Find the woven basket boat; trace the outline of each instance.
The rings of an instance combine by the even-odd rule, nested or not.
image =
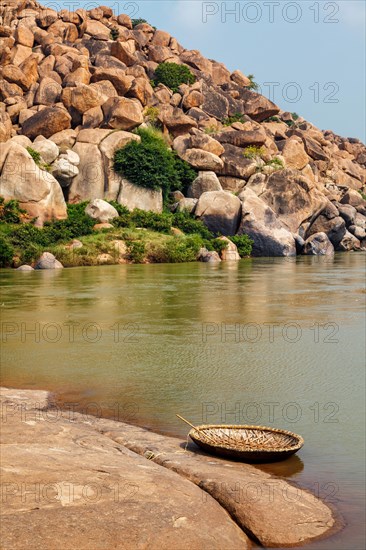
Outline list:
[[[266,427],[246,425],[200,425],[202,426],[193,427],[189,433],[190,438],[199,446],[207,452],[213,454],[244,461],[256,463],[263,462],[271,462],[283,460],[294,454],[303,446],[304,442],[302,437],[289,431]]]

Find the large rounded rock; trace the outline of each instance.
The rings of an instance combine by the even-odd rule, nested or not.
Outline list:
[[[355,208],[349,204],[343,204],[337,203],[337,207],[339,212],[339,215],[344,219],[347,226],[352,225],[355,219],[357,212],[356,208]]]
[[[196,168],[200,170],[215,171],[222,169],[224,165],[222,160],[216,155],[207,151],[204,151],[200,149],[195,149],[191,148],[193,149],[188,149],[185,153],[184,158],[187,162]]]
[[[123,178],[120,178],[120,189],[117,200],[119,204],[126,206],[131,211],[136,208],[143,210],[161,213],[163,209],[163,204],[162,191],[149,189],[148,188],[136,185]]]
[[[340,243],[338,244],[337,249],[339,251],[345,251],[360,250],[361,246],[361,244],[359,240],[352,234],[348,231],[346,231],[346,232]]]
[[[37,112],[32,116],[26,119],[22,127],[22,134],[33,140],[39,135],[43,135],[46,139],[55,134],[71,127],[71,117],[65,109],[58,107],[47,107]]]
[[[99,144],[99,148],[101,152],[104,167],[106,184],[105,191],[105,198],[108,200],[116,200],[120,189],[121,179],[118,173],[115,172],[113,166],[113,162],[115,151],[124,147],[131,141],[135,141],[140,142],[141,138],[139,136],[129,132],[123,131],[114,131],[102,139]]]
[[[310,159],[307,154],[304,148],[303,142],[298,138],[293,137],[286,141],[281,153],[284,158],[286,162],[286,167],[290,169],[295,169],[302,170],[309,163]]]
[[[30,216],[37,218],[37,225],[42,225],[46,221],[54,219],[63,219],[67,217],[66,205],[60,185],[54,177],[49,173],[39,168],[35,163],[27,150],[17,143],[9,141],[2,146],[0,154],[0,195],[6,200],[15,199],[20,202],[20,206],[26,210]]]
[[[270,117],[278,114],[280,110],[273,102],[261,95],[257,93],[245,90],[241,95],[244,100],[244,110],[245,114],[249,116],[254,120],[260,123]]]
[[[176,208],[176,212],[184,212],[193,213],[195,209],[198,199],[192,198],[182,198],[178,203]]]
[[[52,173],[59,182],[62,187],[66,187],[70,185],[73,178],[77,176],[79,172],[78,168],[73,164],[69,161],[67,157],[61,157],[56,160],[52,166]]]
[[[116,209],[112,205],[105,201],[101,199],[95,199],[89,203],[85,209],[85,213],[91,217],[91,218],[96,219],[103,223],[104,222],[108,222],[115,218],[119,215]]]
[[[339,216],[334,217],[330,219],[324,215],[320,215],[309,228],[306,234],[307,237],[319,233],[325,233],[335,248],[339,245],[346,233],[346,225],[344,220]]]
[[[262,129],[258,128],[259,129],[244,131],[246,130],[236,130],[234,129],[226,130],[218,134],[215,134],[215,139],[222,143],[227,143],[236,146],[236,147],[257,146],[259,147],[264,145],[267,139],[267,135],[265,133]]]
[[[103,106],[103,111],[108,125],[112,128],[123,130],[130,130],[143,123],[142,106],[138,100],[121,97],[112,97],[105,102]]]
[[[227,246],[226,247],[226,248],[221,251],[221,259],[224,261],[237,261],[241,259],[236,245],[229,239],[223,236],[219,238],[219,239],[225,242]]]
[[[52,141],[42,137],[44,136],[38,136],[31,147],[36,151],[39,152],[42,158],[46,163],[51,164],[58,157],[59,153],[59,149],[57,145]]]
[[[204,192],[213,191],[221,191],[223,190],[219,180],[216,175],[214,171],[210,171],[204,172],[204,171],[199,173],[198,177],[192,182],[188,188],[187,193],[188,198],[194,198],[198,199]]]
[[[322,193],[320,193],[313,182],[305,177],[295,170],[282,170],[272,174],[268,179],[266,183],[265,190],[261,197],[275,213],[280,221],[293,233],[298,233],[301,225],[305,222],[312,222],[326,206],[328,201]]]
[[[98,67],[93,74],[91,78],[91,82],[94,83],[101,81],[108,81],[112,83],[119,96],[123,96],[130,90],[134,80],[133,76],[126,75],[124,71],[116,68],[112,68]]]
[[[104,197],[105,179],[104,166],[101,153],[97,145],[90,143],[76,142],[72,150],[79,155],[80,161],[78,168],[79,172],[73,179],[70,187],[68,196],[69,202],[74,203]]]
[[[250,189],[244,189],[241,194],[242,203],[242,216],[238,233],[241,234],[247,234],[253,241],[252,256],[296,256],[296,245],[295,240],[292,234],[278,219],[274,211],[259,197]]]
[[[195,133],[191,136],[190,143],[190,147],[194,149],[201,149],[216,155],[219,156],[224,152],[223,146],[215,139],[208,135],[203,133],[196,130],[191,130]]]
[[[222,176],[230,176],[238,178],[247,179],[255,173],[257,169],[257,163],[252,159],[245,158],[242,149],[231,144],[225,143],[224,148],[225,150],[221,157],[224,166],[215,171]]]
[[[56,259],[54,255],[49,252],[44,252],[37,261],[35,267],[36,270],[55,269],[62,269],[63,265]]]
[[[303,254],[308,255],[334,255],[334,248],[326,233],[320,232],[312,235],[306,240],[303,249]]]
[[[195,215],[201,219],[212,232],[221,234],[226,236],[231,235],[235,235],[239,224],[241,211],[241,203],[238,198],[230,193],[223,191],[213,191],[203,193],[200,197],[196,206]]]

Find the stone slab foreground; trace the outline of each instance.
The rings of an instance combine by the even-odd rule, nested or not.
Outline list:
[[[188,549],[199,550],[228,548],[234,550],[250,549],[250,541],[225,510],[212,497],[206,498],[206,494],[194,484],[171,471],[143,458],[95,430],[93,424],[71,422],[51,412],[46,415],[39,415],[35,404],[47,404],[47,392],[5,390],[2,394],[1,458],[2,474],[2,515],[0,523],[1,550],[59,550],[107,550],[112,549],[137,550]]]
[[[2,482],[3,505],[0,538],[4,550],[53,548],[56,540],[65,550],[122,548],[151,549],[243,549],[250,548],[249,537],[267,547],[300,545],[336,530],[336,523],[331,510],[312,494],[247,464],[232,462],[204,454],[195,446],[179,439],[160,435],[138,427],[115,421],[66,412],[49,409],[48,392],[2,389]]]

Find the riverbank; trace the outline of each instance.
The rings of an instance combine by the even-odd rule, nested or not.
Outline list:
[[[250,465],[230,462],[205,455],[184,440],[162,436],[128,424],[65,411],[50,407],[50,394],[44,391],[1,388],[2,416],[2,461],[4,493],[1,528],[1,538],[4,550],[21,548],[38,549],[48,547],[107,549],[123,544],[123,548],[218,548],[244,549],[251,547],[251,540],[266,546],[296,546],[330,534],[337,529],[334,514],[330,508],[308,492]]]
[[[36,227],[36,220],[31,220],[19,206],[17,201],[2,202],[0,204],[0,267],[18,267],[25,264],[34,267],[44,252],[50,253],[65,267],[91,266],[107,264],[142,263],[177,263],[203,261],[237,260],[250,255],[252,248],[252,241],[245,235],[235,236],[228,238],[212,233],[201,221],[192,218],[187,211],[174,213],[167,211],[159,214],[136,209],[131,212],[117,203],[101,201],[68,205],[68,219],[49,222],[43,227]]]

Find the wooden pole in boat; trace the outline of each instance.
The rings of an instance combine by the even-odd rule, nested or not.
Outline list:
[[[203,437],[207,439],[209,441],[214,444],[216,444],[215,440],[209,436],[209,435],[199,428],[195,426],[187,420],[178,414],[176,414],[177,417],[190,426],[199,433],[203,435]]]

